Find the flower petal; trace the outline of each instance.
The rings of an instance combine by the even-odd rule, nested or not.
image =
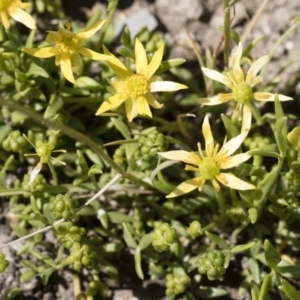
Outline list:
[[[250,107],[248,105],[244,105],[243,108],[243,117],[242,121],[241,132],[249,132],[251,128],[252,117],[252,113]]]
[[[71,62],[70,58],[64,57],[63,57],[60,62],[60,67],[62,74],[66,79],[74,84],[75,84],[75,81],[74,76],[72,70]]]
[[[206,156],[211,157],[213,157],[212,156],[214,149],[214,141],[208,118],[208,115],[206,115],[204,119],[202,127],[202,131],[205,141],[205,146]]]
[[[231,62],[232,68],[232,72],[234,77],[237,82],[238,83],[243,82],[244,78],[244,73],[240,65],[240,61],[242,57],[243,48],[242,47],[242,43],[240,42],[235,52],[232,57],[232,64]]]
[[[90,59],[95,60],[108,60],[112,59],[113,60],[110,55],[101,54],[84,47],[79,47],[75,49],[81,54]]]
[[[170,81],[158,81],[150,83],[150,88],[151,92],[160,92],[177,91],[182,89],[186,89],[189,88],[185,85]]]
[[[242,153],[240,154],[235,155],[225,158],[222,163],[221,161],[220,168],[223,169],[228,169],[237,166],[242,163],[246,161],[251,158],[251,157],[252,156],[247,153]]]
[[[75,52],[77,53],[73,53],[70,58],[71,62],[72,70],[76,75],[77,73],[77,75],[81,73],[82,67],[82,60],[79,54],[79,53]]]
[[[139,115],[145,115],[150,117],[151,118],[152,118],[152,114],[150,108],[146,99],[144,96],[141,96],[137,98],[136,101],[137,110]]]
[[[142,44],[137,37],[135,40],[135,53],[136,69],[136,73],[139,74],[144,75],[146,78],[147,64],[148,64],[146,52]]]
[[[253,94],[253,98],[258,101],[262,101],[264,102],[271,101],[275,101],[275,94],[271,93],[263,92],[256,92],[254,93]],[[289,97],[284,95],[278,94],[278,97],[280,101],[286,101],[293,100],[293,98]]]
[[[170,160],[181,161],[186,163],[191,164],[198,166],[202,161],[200,157],[196,154],[194,152],[190,152],[183,150],[173,150],[175,151],[159,152],[158,153],[160,156]]]
[[[220,158],[220,163],[223,161],[221,160],[225,158],[223,157],[227,157],[234,153],[240,146],[246,137],[248,133],[249,132],[244,132],[231,139],[223,145],[219,152],[217,154],[217,159]]]
[[[222,104],[227,102],[232,99],[231,92],[228,97],[229,98],[230,98],[229,100],[225,99],[228,98],[223,96],[226,95],[227,94],[221,94],[222,98],[222,100],[219,96],[220,94],[209,98],[206,98],[192,99],[196,102],[200,104],[206,105],[208,106],[212,106]]]
[[[87,39],[94,35],[98,30],[100,30],[106,21],[106,19],[104,19],[84,29],[84,30],[77,34],[77,36],[78,38]]]
[[[205,179],[202,177],[198,177],[188,180],[185,181],[176,187],[171,193],[166,196],[166,198],[170,198],[177,197],[184,194],[188,193],[198,188],[199,190],[200,191],[201,191],[204,183],[205,183]]]
[[[149,93],[145,95],[145,99],[146,98],[149,105],[157,109],[159,109],[163,107],[165,105],[163,104],[158,102],[151,93]]]
[[[14,7],[9,7],[7,10],[8,14],[15,20],[23,24],[27,27],[31,29],[36,29],[36,24],[34,19],[30,14],[23,10],[19,7],[16,7],[12,6]]]
[[[1,11],[0,14],[1,19],[4,27],[5,29],[9,29],[10,28],[10,24],[8,16],[6,11]]]
[[[40,161],[35,168],[34,168],[30,174],[30,177],[28,185],[31,185],[34,181],[37,176],[41,170],[43,165]]]
[[[130,123],[138,114],[137,108],[136,104],[135,99],[129,98],[125,101],[125,106],[127,118]]]
[[[246,82],[252,86],[253,86],[254,80],[256,76],[263,66],[269,61],[269,56],[267,55],[265,55],[261,57],[254,62],[253,63],[249,69],[247,73],[246,80]],[[257,84],[256,82],[255,86]]]
[[[22,51],[28,54],[32,55],[36,57],[43,58],[48,58],[59,54],[59,50],[52,47],[44,47],[42,48],[23,48]]]
[[[103,49],[105,54],[111,56],[108,63],[109,65],[113,70],[121,79],[125,79],[127,77],[132,75],[133,73],[127,69],[125,65],[116,57],[111,53],[110,53],[108,49],[103,45]]]
[[[204,74],[208,77],[214,80],[222,83],[226,86],[230,88],[232,88],[232,83],[230,79],[228,77],[217,71],[213,70],[203,67],[201,68]]]
[[[215,178],[224,185],[229,187],[233,189],[240,190],[251,190],[256,188],[255,186],[240,179],[234,175],[230,173],[221,173],[217,175],[216,174]]]
[[[96,113],[96,115],[98,115],[107,111],[115,108],[121,105],[126,99],[122,94],[117,94],[108,98],[103,102],[99,108]]]
[[[164,44],[162,44],[159,48],[154,54],[152,58],[150,63],[148,65],[146,69],[146,70],[145,74],[144,74],[147,79],[150,79],[155,72],[156,72],[158,68],[161,63],[163,55],[164,49]]]

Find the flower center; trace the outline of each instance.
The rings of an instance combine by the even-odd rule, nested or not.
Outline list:
[[[125,79],[124,84],[123,82],[122,92],[128,97],[135,98],[139,96],[144,95],[150,92],[150,87],[148,82],[146,78],[142,75],[135,74]]]
[[[49,35],[49,39],[54,42],[55,46],[61,50],[61,52],[65,53],[72,54],[76,52],[76,49],[81,42],[81,39],[77,37],[74,33],[70,31],[70,25],[67,24],[66,27],[67,29],[62,28],[61,27],[57,33],[53,33],[51,32],[47,35]]]
[[[212,180],[214,177],[220,173],[220,168],[215,161],[213,157],[204,157],[201,164],[198,167],[201,174],[204,178],[208,180]]]
[[[244,104],[248,103],[253,97],[253,91],[250,85],[246,83],[239,83],[239,84],[234,86],[232,89],[233,99],[238,102]]]
[[[0,11],[4,11],[8,9],[7,8],[11,5],[13,1],[11,0],[1,0],[0,3]]]

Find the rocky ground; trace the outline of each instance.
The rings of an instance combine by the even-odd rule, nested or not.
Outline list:
[[[120,0],[120,7],[117,12],[115,20],[115,34],[118,35],[124,25],[128,26],[133,34],[143,26],[147,26],[151,30],[158,30],[164,33],[170,47],[170,57],[181,57],[186,58],[188,62],[196,62],[195,55],[187,36],[187,32],[195,39],[201,52],[208,47],[212,50],[216,48],[222,36],[220,29],[223,21],[223,13],[221,0]],[[253,57],[258,57],[271,51],[282,35],[291,25],[293,18],[300,15],[300,2],[293,0],[268,0],[263,11],[251,28],[246,41],[248,42],[260,35],[265,36],[252,53]],[[299,54],[300,50],[300,25],[286,37],[273,54],[272,60],[265,72],[266,80],[276,79],[280,85],[281,89],[288,85],[289,93],[295,95],[296,105],[299,106],[300,83],[288,84],[295,72],[299,70],[300,66]],[[22,295],[15,298],[19,300],[23,299],[30,300],[60,300],[73,299],[73,276],[71,271],[65,270],[51,277],[49,284],[45,287],[38,278],[27,284],[22,285]],[[134,274],[132,267],[134,262],[128,262],[131,266],[122,266],[124,276],[119,287],[112,286],[111,299],[118,300],[150,299],[157,300],[164,298],[164,288],[159,281],[149,281],[141,282]],[[241,36],[249,27],[252,19],[263,1],[259,0],[242,0],[235,5],[235,16],[233,20],[233,27]],[[17,244],[10,248],[2,250],[11,263],[5,274],[0,274],[0,293],[10,286],[19,286],[18,278],[23,271],[14,252],[21,246]],[[101,8],[105,8],[105,3],[88,0],[83,1],[77,0],[70,1],[66,0],[63,5],[67,15],[77,18],[84,18],[84,11],[91,8],[95,4]],[[11,220],[8,214],[7,199],[0,199],[0,245],[9,242],[12,238],[9,224]],[[284,78],[276,78],[279,69],[287,65]],[[233,288],[231,292],[231,299],[243,299],[238,297]],[[195,75],[200,76],[200,71]]]

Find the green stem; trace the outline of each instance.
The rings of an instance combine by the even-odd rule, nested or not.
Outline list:
[[[49,159],[48,165],[49,167],[54,181],[54,185],[58,185],[58,179],[56,171],[51,161]]]
[[[216,197],[220,210],[222,216],[225,212],[225,205],[223,196],[221,192],[216,190],[215,189]]]
[[[102,44],[105,37],[105,35],[110,24],[111,24],[113,16],[114,16],[116,9],[118,5],[118,0],[109,0],[107,11],[108,9],[108,13],[109,12],[102,30],[101,35],[99,39],[98,46],[98,48],[100,48]]]
[[[230,193],[231,199],[233,206],[236,206],[238,202],[236,192],[236,190],[232,189],[230,189]]]
[[[30,109],[26,107],[10,101],[2,99],[0,99],[0,104],[9,107],[10,109],[19,111],[26,115],[32,119],[36,122],[43,125],[60,131],[66,135],[77,141],[79,141],[91,148],[97,155],[108,163],[112,169],[113,169],[118,173],[122,174],[122,177],[126,178],[131,181],[138,185],[146,187],[150,187],[150,185],[138,178],[131,174],[125,172],[114,162],[98,144],[94,142],[86,135],[64,124],[59,123],[45,118],[41,115]]]
[[[230,34],[231,26],[230,11],[229,0],[223,0],[223,8],[225,13],[224,20],[224,38],[225,42],[224,47],[224,62],[225,66],[228,66],[230,51],[230,41],[231,37]]]

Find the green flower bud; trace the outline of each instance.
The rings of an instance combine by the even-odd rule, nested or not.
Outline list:
[[[0,273],[6,272],[5,271],[8,266],[9,266],[9,262],[6,260],[5,259],[5,255],[2,253],[0,253]]]
[[[63,195],[61,194],[54,196],[56,197],[51,197],[50,201],[50,205],[49,207],[52,213],[55,220],[57,220],[63,218],[66,220],[71,219],[76,215],[76,209],[78,206],[78,202],[75,200],[71,198],[70,194],[66,193],[68,194]]]
[[[225,272],[226,271],[224,267],[225,260],[225,256],[223,252],[215,251],[211,251],[199,257],[198,262],[198,272],[201,274],[207,274],[209,280],[214,280],[220,278]]]
[[[155,228],[151,235],[152,243],[152,247],[159,252],[162,252],[168,250],[170,245],[174,243],[176,239],[177,234],[175,229],[170,227],[171,226],[167,223],[162,223],[159,227]]]
[[[201,223],[195,220],[194,220],[187,229],[187,232],[189,236],[191,236],[192,239],[195,239],[203,234],[202,230],[200,229],[202,228]]]

